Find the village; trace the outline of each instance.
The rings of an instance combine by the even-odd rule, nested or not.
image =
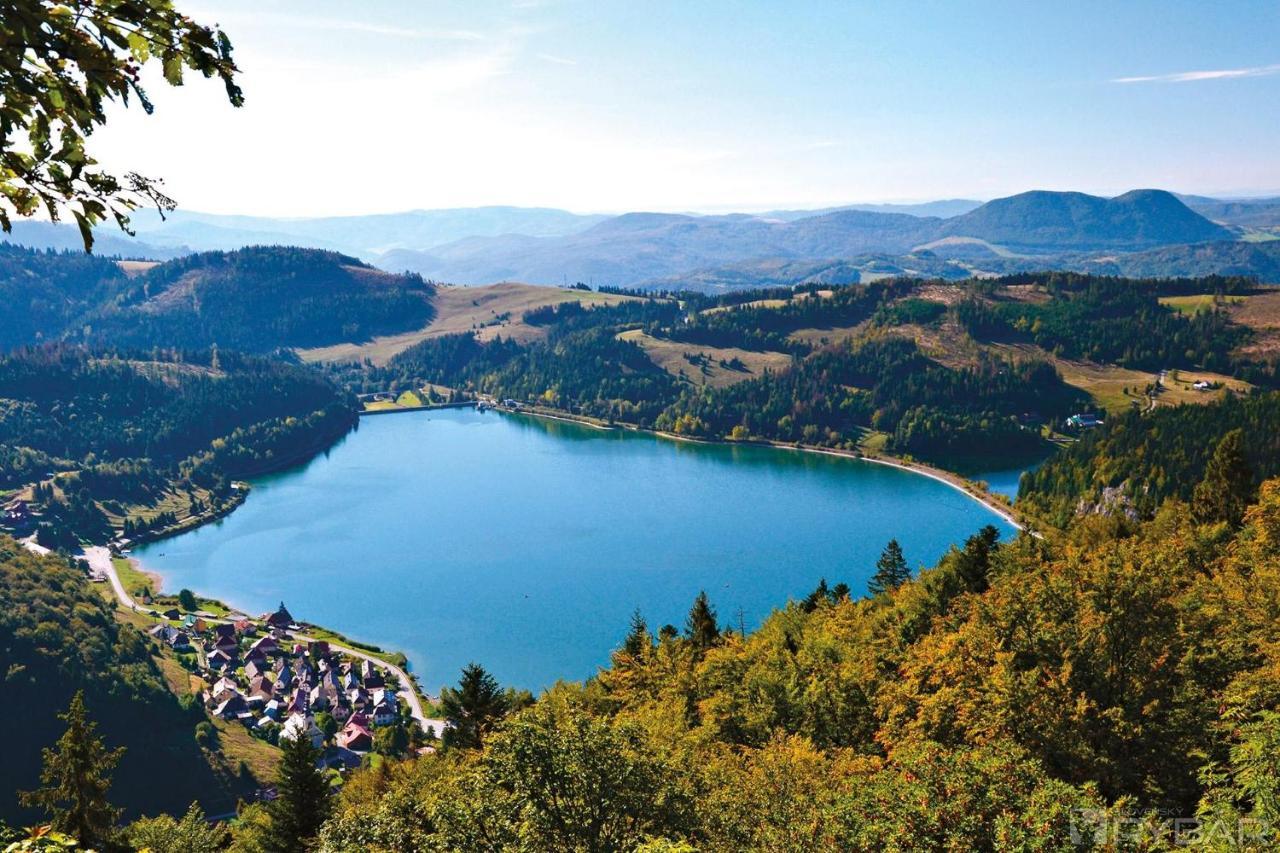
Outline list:
[[[340,771],[366,765],[372,753],[397,756],[434,751],[433,742],[444,732],[446,721],[416,717],[410,704],[397,695],[397,679],[384,664],[333,646],[327,641],[298,636],[300,626],[282,602],[275,612],[253,619],[235,614],[225,620],[176,608],[149,612],[160,620],[146,633],[169,650],[203,686],[198,696],[211,717],[242,725],[255,736],[276,746],[282,740],[307,738],[322,755],[321,764]]]

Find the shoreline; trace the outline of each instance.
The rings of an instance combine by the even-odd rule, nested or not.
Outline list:
[[[752,446],[846,458],[882,465],[927,477],[955,489],[975,501],[1019,531],[1036,535],[1028,523],[1017,516],[1014,508],[998,501],[978,488],[975,482],[955,472],[918,462],[909,462],[892,456],[867,454],[862,452],[761,439],[735,441],[688,436],[626,424],[605,425],[586,418],[569,414],[553,414],[531,409],[512,409],[494,405],[493,410],[505,414],[516,414],[575,424],[600,430],[622,429],[673,441],[716,446]]]

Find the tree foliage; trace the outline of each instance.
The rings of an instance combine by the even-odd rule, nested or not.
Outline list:
[[[201,25],[177,11],[169,0],[136,0],[108,3],[79,0],[58,4],[29,0],[19,0],[0,5],[0,226],[9,231],[13,216],[29,217],[42,210],[53,220],[69,210],[79,226],[87,251],[92,247],[92,227],[110,215],[121,228],[127,229],[129,212],[144,201],[169,210],[174,206],[154,180],[132,172],[119,178],[99,168],[87,149],[86,138],[105,122],[109,103],[128,104],[131,97],[149,114],[153,108],[139,77],[143,66],[153,61],[160,65],[166,84],[183,85],[185,69],[222,80],[232,106],[243,104],[230,42],[222,30]]]
[[[97,726],[88,716],[83,691],[77,691],[67,711],[58,715],[68,726],[54,748],[43,750],[44,765],[40,777],[43,787],[18,793],[23,805],[41,808],[47,813],[54,829],[75,837],[81,846],[89,847],[103,843],[113,836],[121,810],[111,805],[108,799],[112,772],[125,751],[122,747],[108,749],[96,732]]]

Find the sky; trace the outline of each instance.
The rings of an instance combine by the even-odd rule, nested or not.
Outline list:
[[[177,90],[148,75],[155,114],[117,107],[92,140],[101,163],[161,178],[184,209],[279,216],[356,214],[497,204],[564,208],[578,212],[758,210],[949,198],[989,199],[1030,189],[1078,190],[1108,195],[1143,186],[1218,195],[1280,194],[1280,0],[1218,4],[1198,2],[783,2],[510,0],[335,2],[177,0],[178,7],[203,23],[220,23],[234,43],[247,104],[233,110],[217,82],[193,78]]]

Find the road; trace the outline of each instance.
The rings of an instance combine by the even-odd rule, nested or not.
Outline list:
[[[399,681],[401,688],[398,693],[408,705],[414,719],[425,732],[429,724],[411,678],[403,669],[371,654],[326,640],[332,650],[356,659],[367,660],[388,671]],[[88,562],[92,572],[104,575],[110,583],[119,602],[126,608],[137,610],[139,606],[124,588],[111,557],[109,549],[103,546],[91,546],[84,549],[82,557]],[[296,640],[307,642],[318,639],[305,634],[291,631],[289,635]],[[207,616],[206,620],[225,623],[231,620]]]

